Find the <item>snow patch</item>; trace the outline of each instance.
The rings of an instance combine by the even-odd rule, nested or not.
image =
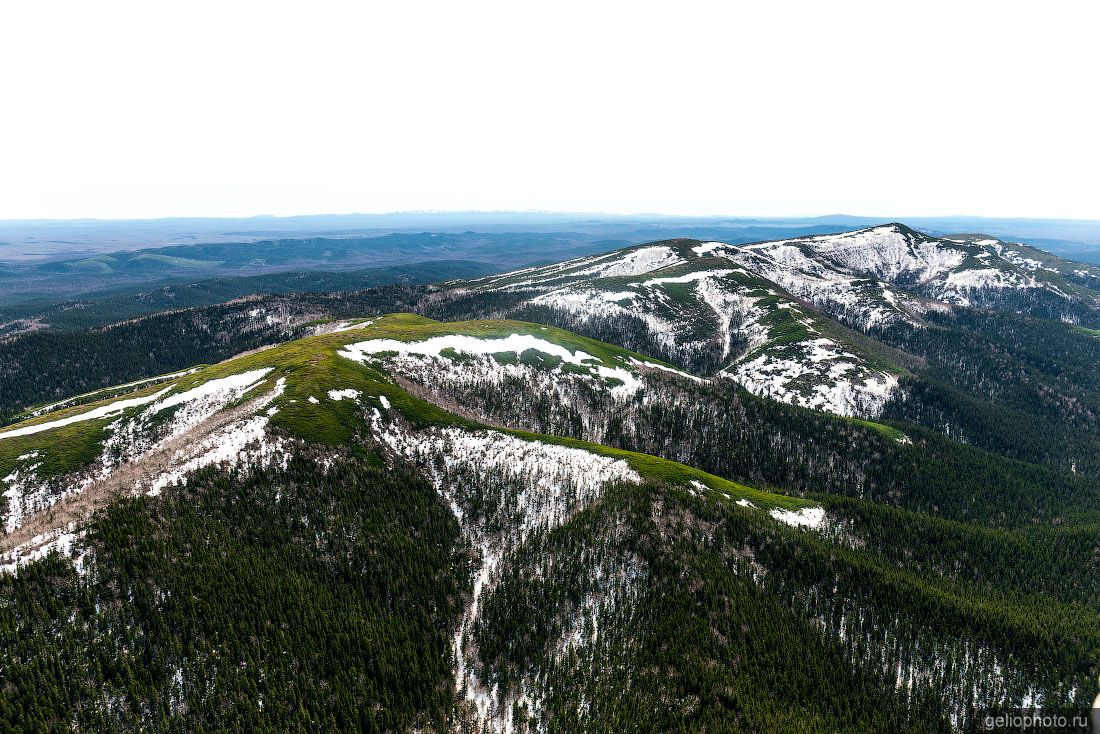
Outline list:
[[[42,493],[40,488],[35,486],[36,471],[42,464],[38,463],[17,468],[1,480],[8,487],[2,494],[7,500],[7,514],[5,518],[4,531],[10,533],[21,525],[24,515],[40,504],[46,498],[37,496]]]
[[[641,284],[645,287],[653,287],[657,285],[668,284],[684,284],[721,276],[734,272],[733,270],[727,269],[722,270],[700,271],[691,272],[683,275],[677,276],[660,277],[647,280]]]
[[[0,440],[7,438],[34,434],[60,427],[80,422],[118,416],[126,409],[154,402],[170,390],[170,386],[158,392],[148,396],[119,400],[86,412],[47,422],[32,425],[7,431],[0,432]]]
[[[567,312],[583,324],[596,317],[611,318],[635,318],[644,322],[648,330],[665,346],[671,347],[676,345],[675,328],[673,323],[650,312],[650,296],[643,299],[636,293],[624,291],[611,293],[595,288],[582,288],[557,289],[531,299],[530,304]],[[623,302],[627,293],[631,295],[630,302],[624,306]],[[609,295],[622,297],[608,298]]]
[[[183,413],[192,417],[196,422],[214,412],[210,407],[215,405],[221,407],[239,398],[259,385],[262,380],[273,369],[269,367],[244,372],[226,377],[209,380],[195,387],[180,393],[173,394],[153,406],[152,413],[156,413],[166,409],[178,406],[185,406],[183,410],[177,412],[177,416]]]
[[[505,337],[483,338],[455,334],[440,336],[417,342],[403,342],[391,339],[376,339],[348,345],[339,355],[363,363],[368,355],[395,351],[401,356],[391,362],[393,368],[405,372],[426,382],[438,381],[443,375],[433,377],[429,372],[440,369],[456,375],[467,373],[467,379],[485,379],[498,380],[502,374],[517,374],[534,369],[523,365],[502,365],[490,356],[501,352],[520,354],[528,350],[533,350],[559,358],[564,362],[586,368],[602,378],[620,382],[611,390],[617,394],[635,394],[643,387],[642,381],[633,373],[621,367],[605,367],[598,359],[582,350],[574,352],[560,345],[536,336],[516,333]],[[474,365],[456,364],[440,354],[446,348],[457,352],[485,357]],[[436,358],[435,362],[426,364],[409,355],[419,355]]]
[[[508,290],[540,290],[553,289],[570,280],[636,276],[684,263],[675,251],[666,246],[649,246],[625,252],[615,252],[593,257],[578,259],[540,268],[530,268],[512,272],[487,281],[486,286]],[[507,283],[507,278],[525,276],[520,280]]]
[[[783,354],[763,352],[749,360],[737,363],[721,373],[734,379],[753,394],[844,416],[873,417],[880,415],[898,387],[899,381],[896,376],[870,369],[856,356],[843,350],[837,343],[824,337],[785,345]]]
[[[347,389],[335,390],[329,390],[327,394],[331,400],[338,401],[345,399],[345,398],[357,401],[362,392],[356,389],[348,388]]]
[[[557,344],[532,335],[515,333],[505,337],[486,338],[455,334],[432,337],[423,341],[407,342],[383,338],[348,344],[339,355],[363,364],[367,356],[383,352],[411,353],[438,357],[443,350],[448,349],[467,354],[480,355],[507,352],[522,353],[530,348],[559,358],[566,362],[580,365],[584,359],[595,360],[593,356],[579,350],[575,353]]]
[[[282,439],[269,437],[267,433],[268,417],[262,414],[239,421],[214,432],[197,444],[177,452],[170,463],[172,468],[152,479],[146,494],[150,496],[158,496],[165,487],[185,481],[187,474],[201,468],[217,465],[228,467],[278,465],[285,468],[289,456]]]
[[[994,268],[978,268],[958,271],[950,274],[946,280],[946,288],[961,291],[968,291],[987,288],[1003,289],[1008,288],[1036,288],[1040,287],[1039,283],[1030,277],[1026,278],[1012,272]]]
[[[624,277],[642,275],[653,271],[670,267],[685,262],[671,248],[664,246],[651,246],[629,251],[623,254],[617,259],[603,261],[582,269],[569,272],[569,276]]]
[[[333,333],[338,333],[356,329],[366,328],[374,323],[374,319],[358,322],[348,321],[344,321],[337,324],[333,329]]]
[[[769,514],[777,520],[791,526],[798,527],[805,527],[813,529],[817,529],[822,525],[825,520],[825,512],[823,508],[819,507],[801,508],[797,512],[776,508],[771,510]]]
[[[727,247],[725,243],[717,242],[704,242],[697,246],[691,248],[693,253],[700,256],[710,253],[718,249]]]
[[[52,552],[57,552],[61,557],[72,561],[78,574],[82,575],[86,573],[86,560],[89,553],[80,549],[80,544],[86,535],[86,531],[77,531],[75,523],[71,523],[66,526],[38,535],[27,541],[0,555],[0,574],[17,574],[19,568],[44,558]]]

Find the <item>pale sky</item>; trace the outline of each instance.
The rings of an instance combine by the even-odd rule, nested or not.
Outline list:
[[[1036,216],[1100,219],[1100,122],[1098,14],[1091,2],[600,2],[453,2],[77,2],[30,1],[0,4],[0,218],[147,217],[490,209],[794,216],[819,214]]]

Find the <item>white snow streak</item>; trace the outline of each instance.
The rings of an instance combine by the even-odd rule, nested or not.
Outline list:
[[[553,529],[600,495],[608,484],[619,482],[640,483],[642,478],[625,461],[602,456],[585,450],[520,439],[492,430],[470,431],[452,427],[413,432],[393,423],[385,423],[376,409],[371,423],[375,435],[394,452],[424,467],[460,522],[464,534],[480,553],[480,563],[475,573],[472,596],[452,643],[456,658],[456,688],[475,711],[478,731],[510,732],[512,725],[511,706],[522,694],[500,703],[499,690],[484,683],[478,676],[476,650],[470,647],[470,636],[479,617],[483,599],[499,577],[501,562],[508,550],[522,544],[530,532],[536,528]],[[487,508],[478,511],[466,506],[470,483],[483,479],[500,493],[492,496]],[[493,517],[507,518],[503,534],[494,526]]]
[[[443,335],[416,342],[407,342],[391,339],[377,339],[354,343],[346,346],[339,354],[349,359],[362,363],[368,355],[384,352],[410,353],[439,356],[441,351],[448,349],[467,354],[490,354],[504,352],[513,352],[518,354],[530,349],[558,357],[564,361],[579,365],[585,360],[596,360],[593,356],[580,350],[575,353],[557,344],[532,335],[516,333],[505,337],[485,338],[456,334]]]
[[[100,406],[92,410],[52,421],[36,424],[3,432],[0,432],[0,439],[34,434],[79,422],[117,416],[127,409],[155,401],[166,393],[172,387],[170,386],[158,392],[148,396],[119,400],[106,405]]]
[[[156,413],[168,408],[180,406],[174,417],[174,423],[181,427],[192,425],[201,421],[258,386],[262,380],[273,369],[269,367],[252,370],[222,378],[209,380],[195,387],[180,393],[172,394],[152,407],[150,414]]]

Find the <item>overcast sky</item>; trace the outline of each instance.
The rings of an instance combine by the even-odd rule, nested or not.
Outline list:
[[[932,2],[540,2],[182,2],[34,2],[0,5],[0,218],[141,217],[492,209],[763,215],[859,214],[901,216],[962,214],[1100,219],[1100,47],[1094,3]]]

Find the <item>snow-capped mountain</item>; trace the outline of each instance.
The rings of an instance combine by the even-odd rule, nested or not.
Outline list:
[[[1096,306],[1099,294],[1083,292],[1082,287],[1099,284],[1100,270],[1092,266],[1070,263],[1021,245],[1013,245],[981,236],[942,238],[927,236],[898,223],[845,233],[762,243],[743,246],[715,245],[714,252],[742,264],[863,330],[883,325],[896,318],[916,320],[923,310],[945,304],[968,306],[1002,302],[1006,292],[1039,292],[1070,302],[1077,296]]]
[[[649,349],[699,374],[730,377],[755,394],[847,416],[876,417],[897,394],[900,378],[906,373],[905,358],[860,337],[860,332],[876,334],[897,326],[924,328],[928,314],[971,305],[1043,310],[1071,323],[1098,313],[1100,269],[1059,260],[1026,247],[975,236],[946,239],[927,236],[897,223],[846,233],[743,245],[687,240],[673,240],[462,283],[463,292],[507,294],[517,301],[508,312],[618,341],[640,334]]]
[[[582,331],[601,323],[643,330],[664,356],[698,372],[732,378],[756,394],[844,415],[878,415],[897,387],[900,367],[876,361],[860,351],[844,328],[830,322],[773,281],[763,278],[732,258],[716,243],[674,241],[473,282],[471,288],[500,290],[527,295],[520,313],[552,312],[565,326]]]

